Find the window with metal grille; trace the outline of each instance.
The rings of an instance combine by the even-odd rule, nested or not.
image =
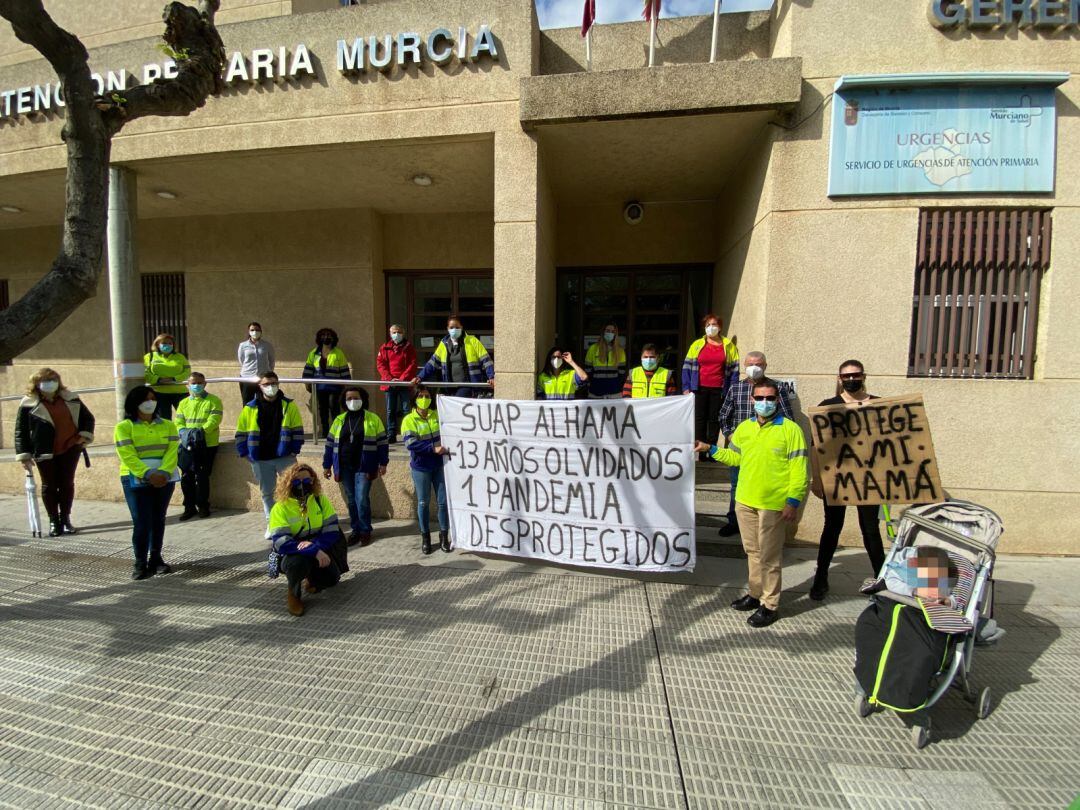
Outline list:
[[[148,351],[156,336],[163,333],[172,334],[176,339],[176,351],[186,354],[188,347],[186,339],[186,308],[184,274],[147,274],[141,277],[141,286],[143,309],[144,344]]]
[[[1032,379],[1040,286],[1050,261],[1051,211],[1043,209],[934,209],[920,211],[918,255],[915,277],[908,376]]]

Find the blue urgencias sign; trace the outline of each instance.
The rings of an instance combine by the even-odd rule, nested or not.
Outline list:
[[[829,183],[829,195],[918,194],[998,192],[1052,192],[1054,188],[1055,144],[1055,91],[1053,85],[1025,85],[921,87],[902,86],[844,87],[842,81],[833,101]]]

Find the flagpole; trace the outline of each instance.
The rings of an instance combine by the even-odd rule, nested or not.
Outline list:
[[[721,0],[714,0],[714,14],[712,34],[711,52],[710,57],[710,63],[715,62],[717,57],[719,26],[719,17],[721,4]]]
[[[649,58],[648,67],[654,67],[657,20],[658,14],[654,11],[651,17],[650,24],[650,35]]]
[[[587,72],[592,70],[592,59],[591,36],[592,27],[590,27],[586,34],[585,41],[586,63]]]

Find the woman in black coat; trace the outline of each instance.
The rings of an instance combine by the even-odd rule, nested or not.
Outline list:
[[[74,497],[74,478],[79,459],[85,446],[93,442],[94,416],[76,395],[64,388],[59,374],[52,369],[42,368],[30,377],[26,395],[20,403],[15,426],[15,444],[16,458],[29,473],[36,464],[42,481],[42,497],[50,522],[50,536],[77,533],[71,522],[70,514]]]

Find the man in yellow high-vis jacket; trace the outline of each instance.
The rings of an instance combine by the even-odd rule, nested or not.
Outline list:
[[[798,520],[799,511],[809,487],[808,451],[803,431],[794,421],[778,413],[779,388],[775,381],[764,378],[755,381],[750,393],[753,402],[754,416],[741,423],[732,434],[728,449],[698,441],[695,452],[707,452],[717,461],[740,468],[735,498],[737,515],[744,549],[747,553],[749,581],[748,593],[731,604],[735,610],[755,612],[747,620],[752,627],[764,627],[777,620],[781,587],[782,552],[787,532],[786,525]]]

